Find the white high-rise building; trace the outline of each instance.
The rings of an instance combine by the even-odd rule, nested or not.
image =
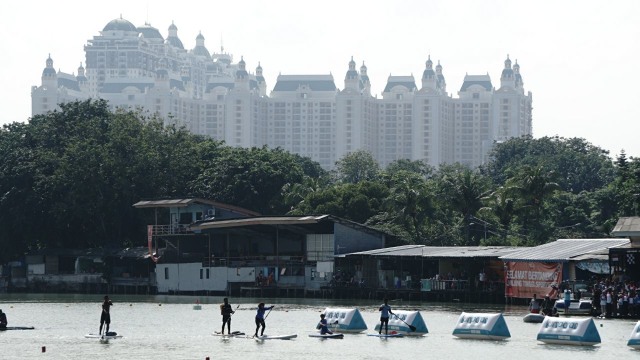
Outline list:
[[[54,71],[51,55],[46,60],[41,85],[32,87],[32,114],[36,115],[57,109],[59,103],[92,98],[106,99],[113,108],[140,109],[150,115],[158,115],[168,124],[183,126],[193,133],[210,136],[229,145],[244,147],[263,146],[276,147],[311,158],[327,169],[332,169],[338,159],[356,150],[365,150],[371,153],[383,167],[398,159],[421,160],[430,165],[458,162],[474,167],[485,163],[494,143],[532,133],[532,94],[525,93],[519,65],[506,58],[497,90],[492,84],[489,75],[467,75],[456,99],[447,93],[442,64],[435,65],[428,57],[419,88],[413,76],[389,76],[380,99],[373,96],[367,68],[363,63],[358,71],[353,57],[349,62],[342,90],[337,87],[332,75],[279,75],[272,91],[268,94],[262,66],[258,63],[254,73],[248,72],[244,58],[234,64],[233,57],[221,48],[219,53],[209,53],[202,33],[196,36],[196,46],[189,50],[184,48],[175,24],[169,25],[167,38],[149,24],[139,27],[120,17],[111,21],[85,45],[85,68],[81,63],[76,75]]]

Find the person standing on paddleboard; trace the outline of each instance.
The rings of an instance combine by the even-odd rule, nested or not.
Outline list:
[[[231,334],[230,325],[231,327],[231,314],[235,313],[228,301],[228,298],[223,298],[224,303],[220,305],[220,307],[222,318],[222,329],[221,334],[224,334],[225,323],[227,325],[228,333]]]
[[[0,309],[0,329],[6,329],[8,324],[7,318],[5,313]]]
[[[102,329],[104,324],[106,324],[106,330],[105,334],[109,332],[110,322],[110,307],[113,305],[111,301],[108,296],[104,295],[104,301],[102,304],[102,310],[100,322],[99,334],[102,334]]]
[[[265,324],[265,312],[266,310],[270,310],[274,308],[274,306],[267,307],[266,308],[264,303],[260,303],[258,306],[256,317],[255,316],[256,330],[254,336],[255,337],[259,336],[258,335],[258,331],[261,326],[261,331],[260,336],[263,336],[266,325]]]
[[[391,310],[390,304],[389,306],[388,303],[388,299],[384,298],[384,304],[380,306],[379,310],[381,313],[380,321],[381,321],[379,333],[380,335],[384,324],[385,330],[385,334],[389,335],[388,334],[388,327],[389,315],[394,313]]]

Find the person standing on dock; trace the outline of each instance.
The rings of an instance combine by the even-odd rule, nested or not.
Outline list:
[[[258,337],[258,331],[261,326],[261,331],[260,336],[263,336],[266,325],[265,322],[265,311],[273,309],[274,307],[273,305],[269,307],[265,307],[265,303],[260,303],[258,306],[257,313],[255,318],[256,328],[255,332],[254,337]]]
[[[8,323],[7,318],[5,313],[0,309],[0,329],[6,330]]]
[[[384,324],[385,330],[385,334],[389,335],[388,334],[388,327],[389,315],[393,313],[391,309],[390,305],[388,305],[388,300],[386,297],[384,300],[384,304],[380,306],[379,310],[381,313],[380,321],[381,321],[379,333],[380,335]]]
[[[564,295],[563,300],[564,298],[565,311],[565,315],[568,315],[571,302],[571,290],[567,288],[567,289],[564,290]]]
[[[220,307],[222,318],[222,329],[221,334],[224,334],[225,323],[227,325],[228,333],[231,334],[230,325],[231,327],[231,314],[235,313],[228,301],[228,297],[223,299],[223,304],[220,305]]]
[[[102,329],[104,324],[106,324],[106,330],[105,334],[109,332],[110,322],[110,307],[113,305],[111,301],[108,296],[104,295],[104,301],[102,304],[102,310],[100,322],[99,334],[102,334]]]

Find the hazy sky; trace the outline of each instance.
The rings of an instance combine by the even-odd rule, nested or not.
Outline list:
[[[448,92],[456,96],[466,74],[490,74],[494,87],[499,87],[499,78],[507,54],[520,64],[525,90],[533,93],[533,129],[535,137],[549,136],[580,137],[617,155],[624,149],[628,156],[640,157],[640,93],[634,90],[640,83],[637,63],[640,58],[640,0],[594,1],[447,0],[343,1],[194,1],[190,0],[164,1],[111,0],[107,2],[22,0],[0,2],[3,25],[0,29],[0,80],[0,124],[27,121],[31,114],[30,86],[39,85],[46,58],[51,54],[55,68],[67,73],[77,73],[78,66],[85,61],[83,46],[110,21],[121,16],[138,26],[148,23],[158,29],[166,39],[169,24],[174,22],[185,48],[192,49],[199,31],[205,38],[205,44],[211,53],[219,52],[221,45],[239,61],[242,55],[252,73],[261,62],[269,91],[273,90],[278,74],[333,74],[336,85],[342,90],[349,60],[353,57],[359,67],[365,61],[375,94],[381,94],[389,75],[413,75],[418,86],[428,56],[442,64]]]

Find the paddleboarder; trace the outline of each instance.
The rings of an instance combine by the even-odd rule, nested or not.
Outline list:
[[[329,334],[333,334],[333,332],[328,329],[327,321],[325,318],[325,314],[320,314],[320,317],[321,319],[319,323],[320,328],[320,332],[322,335]]]
[[[273,309],[274,307],[273,305],[269,307],[265,307],[265,303],[259,303],[256,316],[255,319],[256,326],[256,330],[254,336],[254,337],[258,337],[258,331],[261,326],[261,331],[260,336],[263,336],[266,325],[265,324],[265,311]]]
[[[106,324],[106,329],[105,334],[109,332],[110,322],[110,307],[113,305],[111,301],[108,296],[104,295],[104,301],[102,304],[102,310],[100,322],[99,334],[102,334],[102,329],[104,324]]]
[[[235,312],[232,308],[228,301],[228,298],[224,298],[223,301],[224,303],[220,305],[220,307],[222,318],[222,329],[221,334],[224,334],[225,323],[227,325],[228,333],[231,334],[230,325],[231,327],[231,314],[234,314]]]
[[[380,327],[379,334],[381,334],[383,325],[384,325],[385,329],[385,334],[389,335],[388,334],[388,327],[389,315],[393,313],[389,304],[388,305],[388,300],[386,297],[384,300],[384,304],[380,306],[379,311],[381,312],[380,319],[381,322]]]
[[[8,323],[7,318],[5,313],[0,309],[0,329],[5,330],[6,330]]]

